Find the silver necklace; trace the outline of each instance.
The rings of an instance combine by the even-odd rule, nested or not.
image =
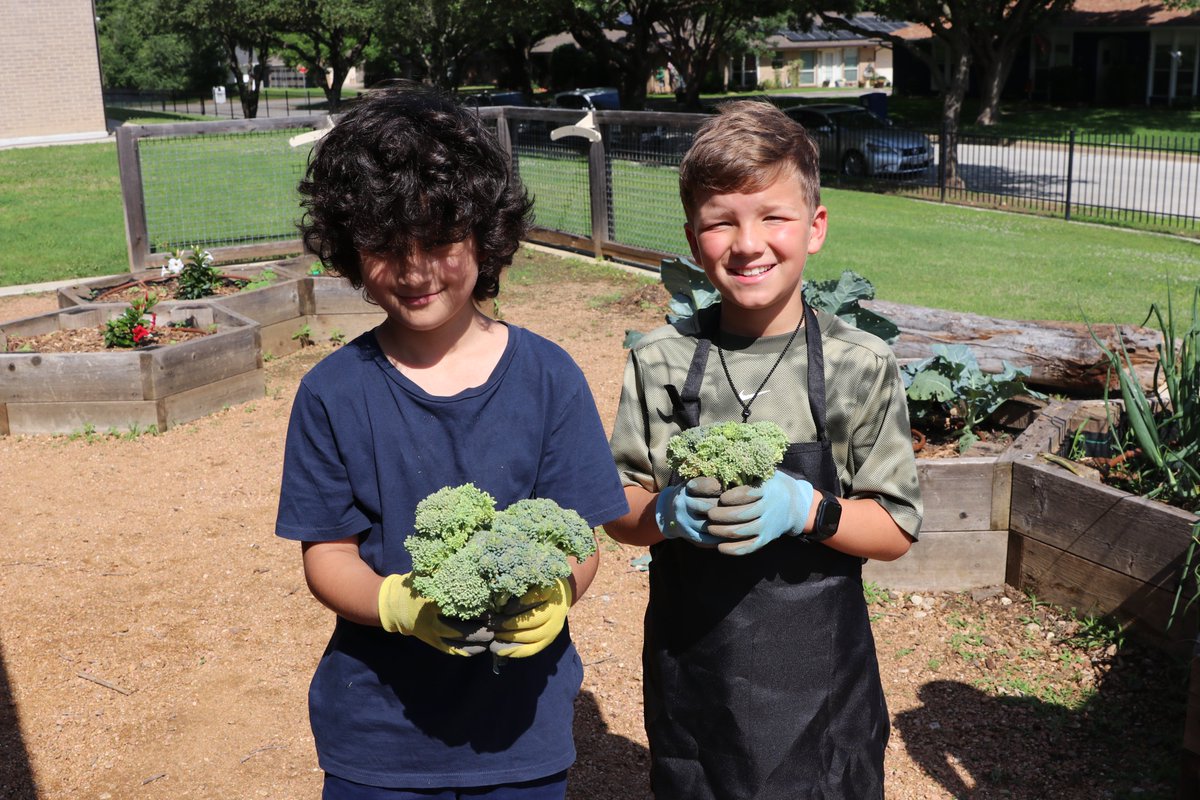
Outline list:
[[[742,408],[742,423],[748,422],[751,412],[751,405],[757,398],[775,371],[781,363],[800,330],[804,321],[803,314],[777,359],[761,383],[748,400],[744,401],[734,383],[725,360],[723,349],[717,345],[719,359],[725,375],[736,400]]]

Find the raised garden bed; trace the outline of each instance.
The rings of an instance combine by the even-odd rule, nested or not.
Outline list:
[[[214,296],[206,300],[243,316],[260,326],[262,353],[269,358],[287,355],[312,342],[339,339],[347,341],[379,324],[385,317],[378,307],[366,302],[361,292],[350,287],[344,279],[309,275],[312,257],[300,257],[281,261],[221,267],[222,273],[256,280],[266,268],[273,271],[281,278],[265,287]],[[124,276],[98,279],[62,288],[58,294],[59,305],[64,308],[94,304],[93,294],[129,281]],[[158,271],[145,273],[149,277],[157,277]]]
[[[263,395],[265,386],[258,326],[240,314],[207,302],[161,303],[156,309],[160,325],[187,320],[212,333],[176,344],[94,352],[41,353],[33,352],[7,352],[7,338],[39,335],[58,330],[98,327],[124,312],[126,304],[89,304],[0,323],[0,434],[70,433],[92,425],[97,429],[156,428],[160,430]]]
[[[1172,650],[1190,652],[1197,630],[1195,613],[1167,629],[1168,618],[1197,515],[1077,475],[1061,466],[1046,463],[1031,451],[1013,462],[1009,549],[1007,583],[1050,602],[1074,608],[1081,614],[1109,615],[1137,634]],[[1045,416],[1038,428],[1037,452],[1060,454],[1080,426],[1102,432],[1106,427],[1107,414],[1101,401],[1066,403]]]

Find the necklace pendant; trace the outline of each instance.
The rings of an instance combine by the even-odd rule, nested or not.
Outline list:
[[[742,415],[742,422],[747,423],[751,414],[751,410],[748,406],[743,408]]]

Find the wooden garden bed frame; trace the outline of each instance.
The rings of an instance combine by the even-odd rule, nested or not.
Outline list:
[[[92,425],[98,430],[156,427],[159,431],[213,412],[223,407],[264,396],[265,384],[258,325],[241,315],[209,303],[169,302],[155,307],[161,324],[193,318],[198,327],[216,326],[215,333],[185,342],[136,349],[89,353],[4,353],[7,337],[37,335],[58,330],[97,327],[122,314],[129,304],[91,304],[0,323],[0,430],[2,434],[71,433]]]

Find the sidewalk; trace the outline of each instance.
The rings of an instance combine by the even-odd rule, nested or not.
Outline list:
[[[87,278],[73,278],[56,281],[32,284],[9,286],[0,286],[0,297],[27,294],[33,294],[55,290],[61,287],[72,285],[101,276],[92,276]]]

